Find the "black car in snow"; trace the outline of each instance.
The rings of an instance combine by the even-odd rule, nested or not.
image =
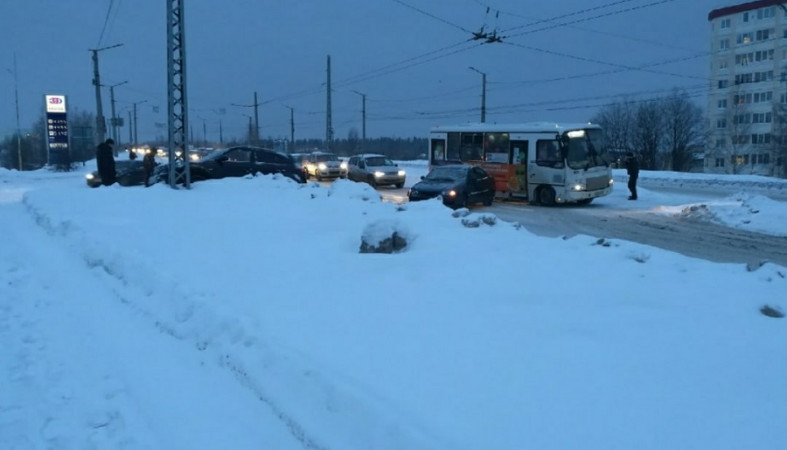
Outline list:
[[[409,201],[416,201],[429,199],[441,196],[444,204],[455,209],[467,206],[471,203],[481,203],[486,206],[492,205],[495,193],[495,185],[493,177],[481,168],[468,165],[448,165],[434,167],[421,181],[412,186],[408,194]]]
[[[294,180],[299,183],[306,183],[305,173],[294,162],[287,154],[264,148],[248,146],[239,146],[220,150],[216,150],[206,155],[199,160],[190,162],[190,181],[199,181],[211,179],[219,179],[229,177],[242,177],[247,175],[264,174],[281,174]],[[167,181],[169,168],[168,164],[164,164],[157,167],[154,178],[158,181]],[[183,170],[179,166],[176,170]]]
[[[115,162],[116,174],[116,182],[122,186],[136,186],[145,184],[145,174],[143,168],[142,161],[138,160],[119,160]],[[94,188],[102,185],[102,178],[97,170],[86,175],[86,182],[88,186]]]

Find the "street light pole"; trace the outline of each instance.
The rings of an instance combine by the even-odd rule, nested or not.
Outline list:
[[[365,146],[366,136],[366,94],[354,90],[352,91],[362,97],[362,144],[361,146],[362,150]]]
[[[112,46],[95,49],[90,49],[92,55],[94,74],[93,85],[94,83],[95,88],[97,108],[96,115],[97,134],[99,142],[104,142],[106,134],[106,126],[105,119],[103,115],[103,110],[101,98],[101,88],[98,58],[98,52],[122,46],[124,44],[117,44]]]
[[[118,124],[117,126],[118,119],[116,115],[115,101],[114,92],[114,88],[121,85],[128,83],[128,81],[125,81],[109,86],[110,90],[111,104],[111,121],[110,121],[112,129],[112,138],[116,141],[114,149],[115,156],[117,156],[117,149],[120,145],[120,137],[118,131]]]
[[[289,109],[290,109],[290,125],[291,131],[289,153],[293,153],[295,148],[295,137],[294,112],[294,108],[286,105],[282,105],[285,107]]]
[[[474,71],[482,75],[482,84],[481,117],[481,123],[485,123],[486,109],[486,78],[487,74],[471,66],[469,69]]]
[[[18,168],[21,173],[23,166],[22,160],[21,139],[21,133],[19,111],[18,83],[17,72],[16,53],[14,51],[14,70],[13,74],[14,76],[15,98],[16,117],[17,139],[18,163]]]
[[[138,121],[137,110],[137,105],[140,104],[145,103],[148,101],[146,100],[142,100],[144,101],[133,102],[133,118],[134,123],[133,126],[134,134],[133,141],[133,145],[135,148],[138,144],[138,135],[137,133],[138,129],[137,125]]]

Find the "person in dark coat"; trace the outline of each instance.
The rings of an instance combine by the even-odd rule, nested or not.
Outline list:
[[[114,156],[113,152],[114,140],[110,138],[97,146],[96,157],[98,171],[104,186],[109,186],[115,183],[116,179],[116,172]]]
[[[145,185],[147,188],[150,184],[150,178],[156,165],[155,156],[158,150],[154,147],[150,147],[152,148],[147,152],[143,158],[143,167],[145,179]]]
[[[625,164],[629,178],[628,183],[628,188],[630,191],[630,195],[627,200],[637,200],[637,190],[636,186],[639,173],[639,163],[637,157],[631,152],[627,152],[626,157]]]

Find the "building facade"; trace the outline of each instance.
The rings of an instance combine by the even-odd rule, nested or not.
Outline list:
[[[760,0],[712,10],[708,17],[711,27],[710,88],[708,100],[709,137],[704,163],[706,173],[748,174],[787,177],[787,74],[787,7],[778,0]]]

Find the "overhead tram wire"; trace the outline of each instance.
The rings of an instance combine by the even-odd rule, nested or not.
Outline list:
[[[539,19],[534,22],[502,30],[502,32],[508,32],[545,23],[549,23],[570,17],[584,14],[609,8],[634,1],[635,0],[620,0],[590,8],[588,8],[560,15],[545,19]],[[510,15],[517,16],[517,15],[509,13],[505,13]]]
[[[567,22],[563,22],[540,28],[533,30],[527,30],[522,32],[504,36],[504,38],[509,38],[534,33],[581,23],[601,18],[614,16],[633,11],[656,6],[667,3],[673,2],[676,0],[660,0],[654,2],[632,7],[626,9],[614,11],[589,17]],[[540,22],[543,23],[553,22],[561,18],[559,17],[551,19],[547,19]],[[506,30],[504,32],[533,25],[537,25],[539,23],[535,23]],[[576,14],[570,14],[562,17],[568,17]]]
[[[110,0],[110,1],[102,28],[96,48],[100,48],[109,20],[112,9],[114,2],[114,0]]]
[[[459,30],[469,34],[473,32],[472,31],[461,26],[448,21],[440,17],[436,16],[417,7],[409,4],[401,0],[392,0],[392,1],[406,7],[414,10],[420,13],[452,27],[459,29]]]
[[[634,66],[631,66],[603,61],[585,57],[567,54],[565,53],[542,49],[522,44],[511,43],[506,41],[502,44],[518,47],[529,50],[548,54],[581,61],[595,63],[628,70],[645,72],[662,75],[667,75],[681,78],[700,79],[704,80],[707,78],[695,76],[679,74]]]
[[[638,42],[671,49],[675,50],[690,51],[696,51],[696,49],[692,49],[675,45],[668,44],[668,43],[630,36],[613,32],[575,26],[568,26],[580,31],[608,36],[615,38]],[[531,21],[534,23],[542,23],[555,20],[556,19],[545,19],[529,17],[508,11],[498,10],[502,14]],[[475,3],[485,7],[491,7],[478,0],[471,0]]]

